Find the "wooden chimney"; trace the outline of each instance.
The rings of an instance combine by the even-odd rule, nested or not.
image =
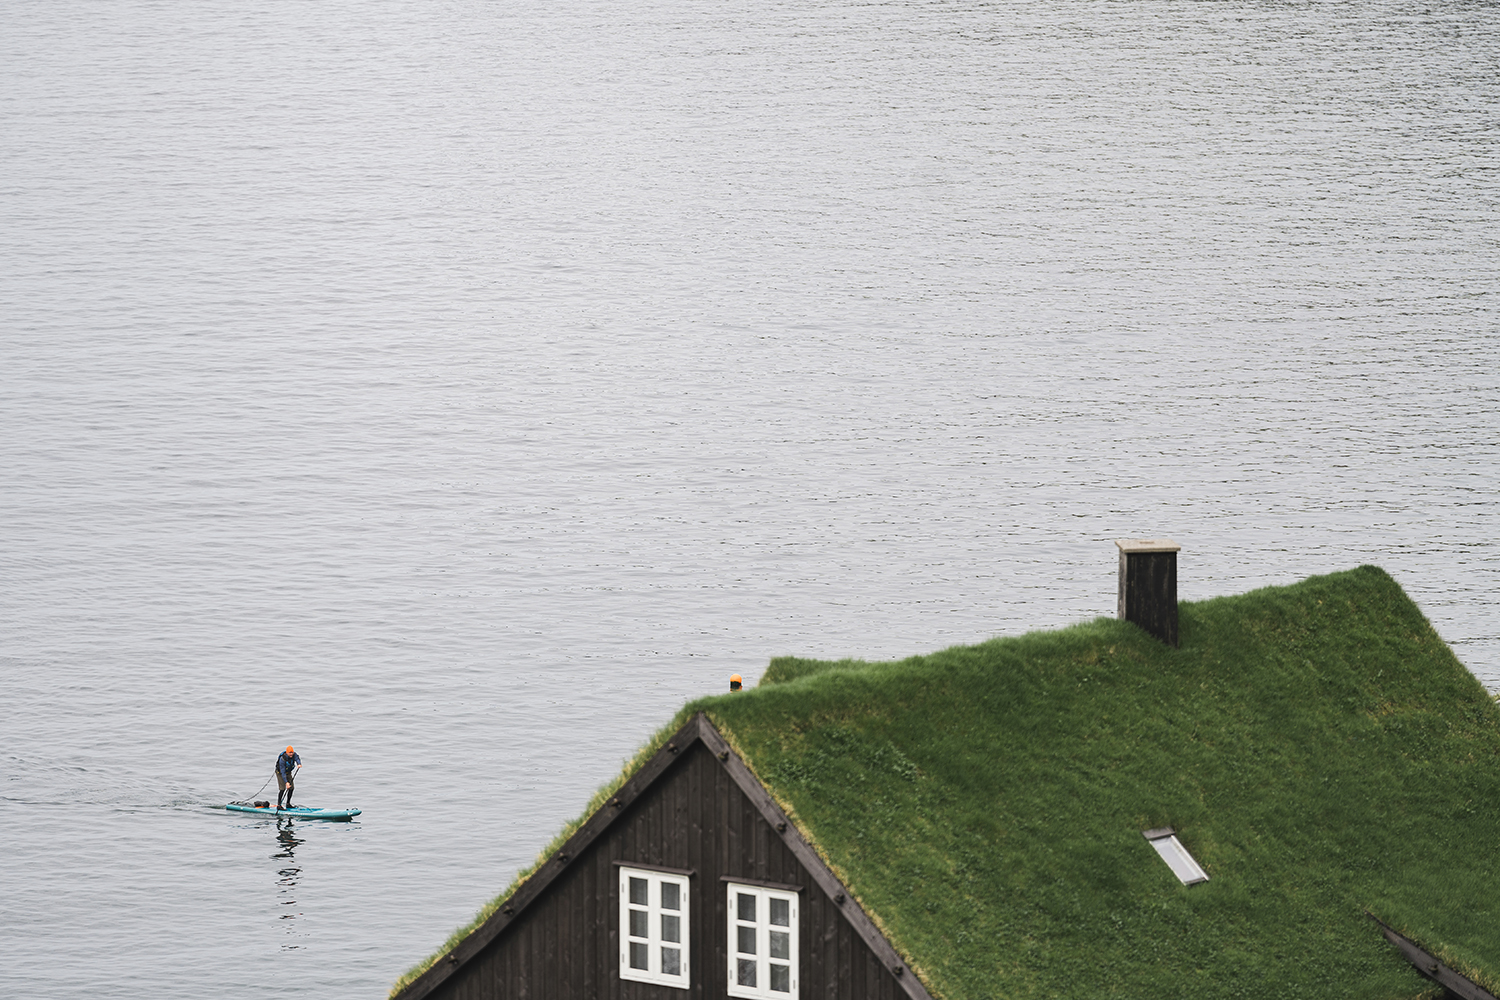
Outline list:
[[[1169,539],[1123,539],[1115,541],[1119,551],[1118,592],[1118,618],[1132,622],[1162,641],[1174,647],[1178,647],[1177,555],[1181,547]]]

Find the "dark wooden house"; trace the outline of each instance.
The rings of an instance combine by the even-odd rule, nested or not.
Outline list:
[[[593,998],[704,1000],[723,998],[850,998],[854,1000],[926,1000],[928,993],[866,913],[802,836],[705,715],[696,714],[541,866],[491,918],[399,994],[401,1000],[457,1000]]]
[[[624,998],[784,1000],[1019,997],[1216,998],[1357,997],[1408,1000],[1440,988],[1468,1000],[1500,998],[1500,867],[1490,859],[1500,831],[1500,709],[1391,577],[1373,566],[1173,609],[1174,542],[1123,543],[1121,621],[1099,621],[879,664],[777,658],[754,689],[697,700],[569,837],[453,947],[403,976],[395,1000]]]

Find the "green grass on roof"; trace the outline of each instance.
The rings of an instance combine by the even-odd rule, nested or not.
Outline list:
[[[486,922],[583,824],[586,820],[617,792],[629,777],[650,759],[690,715],[685,711],[679,713],[677,720],[656,732],[649,741],[627,760],[620,774],[596,790],[581,815],[566,824],[538,854],[531,864],[519,871],[506,888],[479,909],[469,922],[455,930],[437,949],[404,972],[392,986],[388,996],[394,998]]]
[[[537,859],[543,860],[696,710],[706,710],[941,1000],[1000,998],[1369,998],[1379,1000],[1436,995],[1362,915],[1371,910],[1495,993],[1500,986],[1500,711],[1394,581],[1369,566],[1250,594],[1180,605],[1181,649],[1168,649],[1131,625],[1109,619],[886,663],[777,658],[755,690],[701,700],[684,707]],[[1141,829],[1172,825],[1213,880],[1183,888],[1140,835]],[[530,868],[392,988],[394,995],[492,914],[530,876]]]
[[[1376,567],[1180,607],[1181,649],[1169,649],[1128,624],[1108,619],[884,664],[776,659],[756,690],[704,699],[683,710],[706,709],[937,994],[945,998],[1395,998],[1422,995],[1427,987],[1363,914],[1367,908],[1494,991],[1500,983],[1500,712],[1395,582]],[[1183,888],[1142,838],[1141,829],[1172,825],[1213,880]]]

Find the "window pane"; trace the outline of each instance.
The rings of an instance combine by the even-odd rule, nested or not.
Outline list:
[[[756,951],[756,928],[741,926],[738,929],[738,944],[737,951],[742,954],[754,955]]]
[[[629,942],[629,958],[631,968],[644,970],[648,969],[648,945],[641,942]]]
[[[648,905],[648,884],[647,879],[632,877],[629,880],[630,885],[629,889],[630,903],[643,906]]]
[[[769,968],[770,989],[775,992],[790,993],[790,980],[789,967],[784,965],[771,964]]]
[[[671,910],[680,910],[680,884],[673,882],[661,882],[661,908]]]
[[[752,959],[739,959],[737,963],[738,985],[752,987],[756,987],[756,961]]]
[[[1206,873],[1174,835],[1149,841],[1177,876],[1185,885],[1208,880]]]
[[[681,942],[680,930],[681,918],[673,915],[661,915],[661,937],[664,942]]]
[[[662,961],[661,973],[665,975],[681,976],[680,949],[663,947],[661,951]]]
[[[756,899],[755,895],[740,893],[738,897],[738,919],[750,922],[754,922],[756,918]]]
[[[779,959],[789,959],[789,936],[788,932],[773,931],[769,933],[769,957]]]
[[[769,918],[771,924],[781,926],[789,926],[790,920],[789,913],[790,901],[785,899],[772,898],[768,900],[769,906]]]
[[[648,911],[632,909],[629,912],[629,937],[644,938],[649,937],[648,922]]]

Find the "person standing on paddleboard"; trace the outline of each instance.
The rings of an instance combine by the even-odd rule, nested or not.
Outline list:
[[[292,797],[296,773],[302,762],[292,746],[288,745],[283,753],[278,756],[275,766],[275,772],[278,784],[278,792],[277,809],[282,809],[282,797],[285,796],[285,807],[289,809],[292,805]]]

